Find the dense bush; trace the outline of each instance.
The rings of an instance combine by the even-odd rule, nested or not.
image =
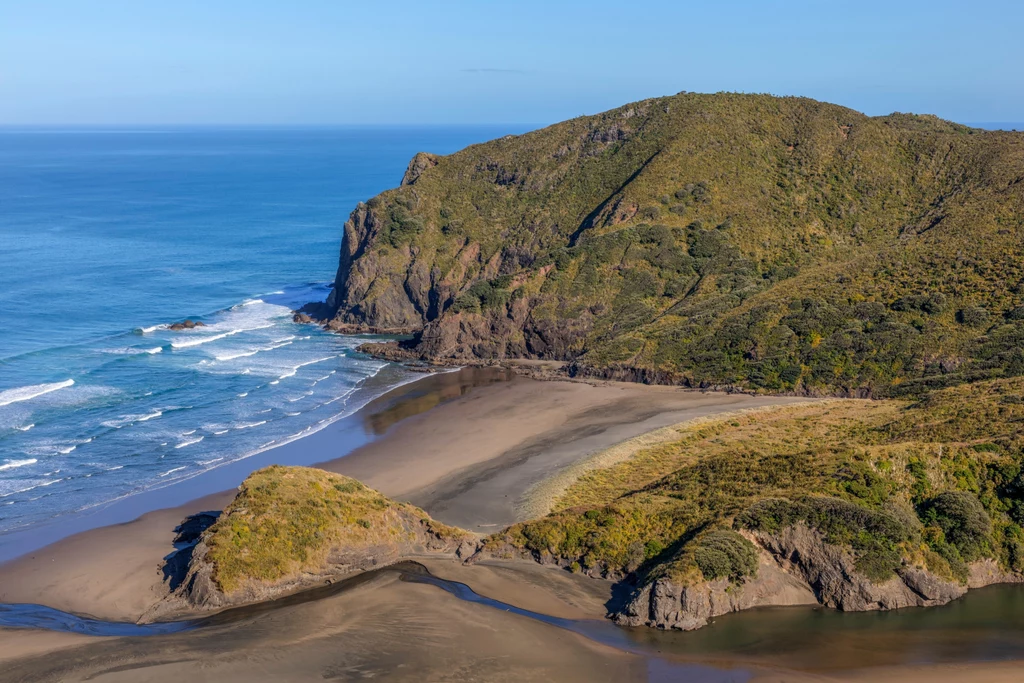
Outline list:
[[[901,563],[902,554],[898,545],[909,539],[913,532],[906,523],[890,512],[867,508],[843,499],[818,497],[806,497],[798,500],[768,499],[757,502],[738,517],[737,523],[745,528],[772,533],[800,522],[819,531],[829,543],[850,547],[855,552],[857,569],[871,580],[883,581],[891,577]]]
[[[734,531],[728,530],[716,530],[703,535],[693,542],[693,558],[705,579],[710,580],[728,578],[736,583],[744,578],[756,576],[758,565],[758,555],[755,547],[750,541]]]
[[[954,546],[965,561],[970,562],[990,554],[989,537],[992,531],[992,521],[976,495],[966,491],[951,491],[939,495],[923,504],[921,517],[925,524],[937,526],[942,530],[945,541]]]

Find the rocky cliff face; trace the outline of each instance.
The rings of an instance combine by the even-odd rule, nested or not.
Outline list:
[[[892,578],[880,583],[872,582],[857,571],[854,559],[848,549],[826,543],[819,533],[801,524],[773,534],[750,534],[760,548],[760,566],[756,576],[737,584],[725,579],[682,586],[667,578],[657,578],[641,586],[614,619],[620,624],[635,626],[644,625],[666,629],[690,630],[702,627],[715,617],[754,607],[818,604],[845,611],[868,611],[941,605],[961,597],[969,586],[941,578],[920,567],[904,566]],[[1019,581],[1019,577],[1000,570],[991,562],[979,562],[972,569],[971,587]]]
[[[1024,275],[1019,266],[1024,258],[1024,134],[981,132],[926,116],[868,117],[848,109],[799,98],[686,94],[652,100],[472,147],[446,157],[420,153],[411,161],[400,185],[358,206],[345,225],[335,289],[326,305],[309,309],[336,330],[415,333],[411,353],[429,359],[528,357],[572,361],[581,374],[696,385],[738,385],[755,389],[855,395],[884,392],[892,385],[952,383],[1013,368],[1013,349],[1024,336]]]
[[[209,515],[202,530],[196,529],[188,538],[196,544],[189,550],[186,568],[172,555],[164,572],[181,572],[172,585],[173,592],[144,618],[149,620],[258,602],[326,583],[360,572],[424,554],[471,554],[477,546],[470,533],[438,523],[414,506],[392,501],[352,479],[312,468],[274,466],[253,473],[241,486],[239,494],[220,516]]]

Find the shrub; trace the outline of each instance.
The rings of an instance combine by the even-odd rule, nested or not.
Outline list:
[[[989,315],[988,311],[982,307],[969,307],[959,311],[957,315],[958,322],[967,326],[976,327],[983,325],[988,321]]]
[[[915,534],[898,516],[886,511],[870,509],[842,499],[822,497],[807,497],[796,501],[784,499],[765,499],[754,504],[737,518],[737,523],[747,528],[772,533],[800,522],[819,531],[830,544],[847,546],[855,553],[857,570],[873,581],[882,581],[890,577],[901,564],[900,544]]]
[[[989,537],[992,531],[992,523],[982,504],[974,494],[964,491],[950,491],[933,498],[924,505],[921,516],[925,523],[939,527],[942,531],[945,540],[957,549],[964,561],[971,562],[989,553]]]
[[[758,558],[756,549],[752,543],[737,532],[729,530],[716,530],[706,534],[694,542],[693,554],[694,560],[706,580],[728,578],[734,582],[757,575]]]

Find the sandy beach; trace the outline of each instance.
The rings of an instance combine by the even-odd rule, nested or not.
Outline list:
[[[617,646],[546,621],[463,601],[434,586],[407,582],[395,571],[379,570],[367,579],[323,598],[257,610],[186,633],[140,638],[106,638],[40,631],[0,630],[0,681],[72,680],[135,681],[363,680],[429,681],[458,680],[675,681],[909,680],[1011,680],[1004,664],[876,670],[869,674],[795,674],[748,662],[687,662],[629,646]],[[485,534],[521,519],[536,507],[529,499],[540,485],[615,444],[682,421],[805,400],[715,393],[617,383],[540,382],[496,371],[465,370],[426,378],[370,405],[359,417],[369,441],[343,457],[334,457],[337,434],[329,429],[263,454],[250,465],[309,463],[356,478],[394,498],[414,502],[439,520]],[[170,508],[151,510],[133,521],[84,531],[0,565],[0,602],[42,604],[76,614],[133,623],[169,592],[161,562],[173,550],[174,527],[190,513],[221,509],[235,493],[230,488]],[[463,565],[452,559],[420,560],[434,576],[466,584],[481,595],[542,615],[611,627],[604,617],[614,596],[612,584],[526,563]]]

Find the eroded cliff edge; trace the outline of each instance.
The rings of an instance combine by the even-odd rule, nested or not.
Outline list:
[[[845,108],[801,98],[724,94],[684,94],[650,100],[467,148],[450,156],[416,155],[399,186],[359,205],[345,224],[335,288],[326,304],[307,309],[335,330],[414,333],[412,342],[379,350],[392,356],[438,360],[526,358],[569,361],[573,373],[648,382],[737,387],[758,391],[857,396],[917,393],[939,386],[1020,372],[1024,322],[1024,134],[980,131],[931,117],[902,114],[871,118]]]

